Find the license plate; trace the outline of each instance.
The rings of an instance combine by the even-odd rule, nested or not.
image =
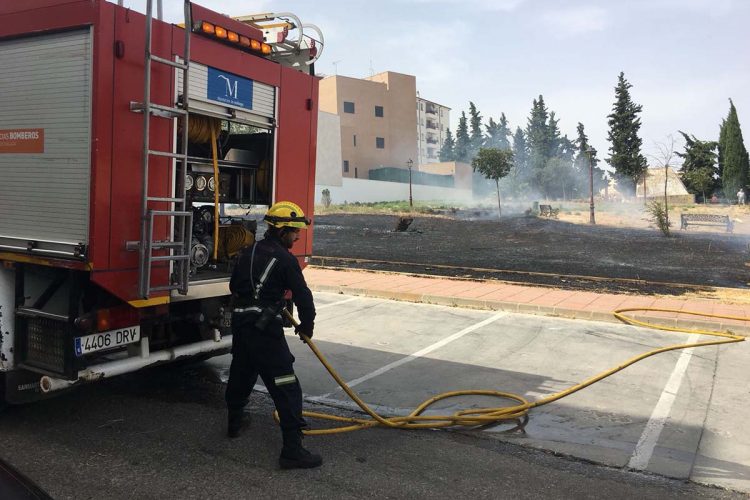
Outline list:
[[[140,325],[122,328],[75,338],[75,348],[76,356],[81,356],[93,352],[112,348],[136,342],[140,340]]]

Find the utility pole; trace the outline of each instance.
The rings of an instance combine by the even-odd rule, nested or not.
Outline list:
[[[592,158],[596,151],[592,146],[586,152],[588,155],[590,171],[589,173],[590,201],[590,224],[596,224],[595,219],[594,195],[593,186],[593,160]]]
[[[409,203],[410,207],[413,207],[412,186],[412,175],[413,159],[408,159],[407,164],[409,172]]]

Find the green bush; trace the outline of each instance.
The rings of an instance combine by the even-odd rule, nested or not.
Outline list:
[[[655,224],[662,232],[665,236],[670,237],[670,229],[671,223],[668,219],[668,215],[664,204],[658,201],[652,201],[647,203],[646,210],[649,215],[649,220]]]

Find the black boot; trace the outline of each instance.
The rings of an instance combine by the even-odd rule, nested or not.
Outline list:
[[[239,437],[243,429],[249,425],[250,421],[249,415],[246,414],[243,409],[230,409],[228,412],[227,437],[232,438]]]
[[[302,431],[296,430],[283,430],[283,446],[279,460],[280,465],[282,469],[312,468],[319,467],[322,463],[322,457],[307,450],[302,445]]]

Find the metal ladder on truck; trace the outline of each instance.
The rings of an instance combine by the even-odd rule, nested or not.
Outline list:
[[[153,0],[147,0],[146,11],[146,36],[144,98],[143,103],[131,103],[131,110],[144,113],[142,172],[141,238],[138,245],[139,257],[139,295],[146,300],[154,292],[175,290],[184,295],[188,290],[192,228],[192,213],[187,204],[185,185],[188,161],[189,75],[191,21],[191,4],[189,0],[184,1],[185,30],[183,58],[181,62],[162,58],[152,54]],[[151,102],[151,73],[154,62],[172,67],[182,72],[182,102],[174,106],[166,106]],[[183,119],[180,152],[152,150],[149,144],[150,121],[154,117]],[[149,167],[150,157],[170,157],[175,170],[175,184],[173,197],[158,197],[149,195]],[[161,262],[172,262],[169,285],[151,286],[152,265]],[[167,240],[154,240],[154,225],[162,219],[172,226],[172,237]],[[152,208],[152,203],[166,203],[171,205],[172,209],[158,210]],[[168,251],[167,255],[154,255],[154,251]],[[161,1],[157,0],[159,17],[161,17]]]

